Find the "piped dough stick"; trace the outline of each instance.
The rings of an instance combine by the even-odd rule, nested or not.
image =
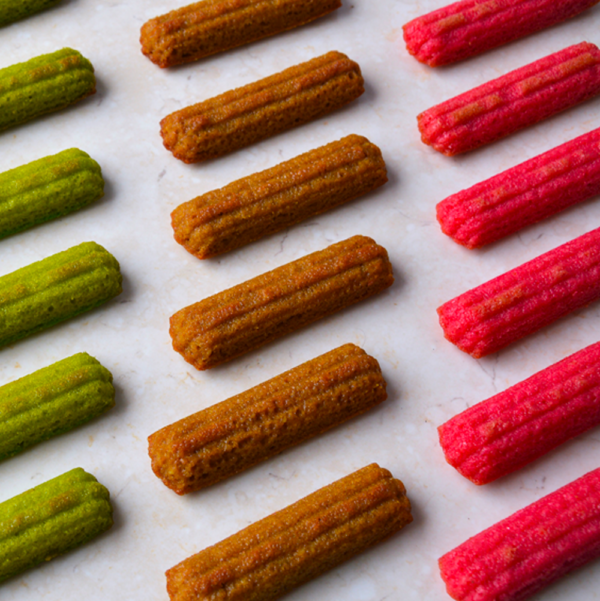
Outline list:
[[[391,265],[386,250],[367,237],[355,236],[261,275],[178,311],[170,319],[170,331],[174,349],[199,370],[207,369],[238,356],[350,305],[365,299],[391,286],[394,279]]]
[[[416,18],[403,26],[404,38],[408,52],[421,62],[433,67],[448,64],[466,59],[512,41],[557,24],[570,18],[597,4],[599,0],[509,0],[462,0],[436,10]]]
[[[600,227],[548,252],[449,301],[438,308],[439,319],[446,338],[465,352],[477,358],[496,352],[600,297]]]
[[[600,469],[596,469],[571,483],[546,496],[471,538],[439,559],[440,571],[449,595],[457,601],[523,601],[551,583],[575,569],[600,556]]]
[[[470,151],[532,125],[595,96],[600,93],[600,52],[594,44],[582,42],[534,62],[435,106],[418,115],[417,119],[422,141],[442,153],[449,156]]]
[[[154,473],[170,488],[180,495],[209,486],[246,469],[370,409],[387,398],[386,384],[377,361],[354,344],[347,344],[294,368],[248,390],[163,428],[149,437],[149,452]]]
[[[44,10],[58,3],[61,0],[0,0],[0,27],[25,18]]]
[[[0,69],[0,131],[17,125],[44,114],[62,109],[96,92],[96,83],[92,64],[77,51],[70,48],[64,48],[55,52],[38,56],[27,61]]]
[[[85,242],[0,277],[0,346],[6,345],[98,306],[122,292],[122,278],[118,262],[106,249],[94,242]]]
[[[100,198],[104,192],[104,183],[100,165],[86,153],[76,148],[72,148],[50,156],[42,158],[0,174],[0,238],[4,237],[80,209]]]
[[[295,503],[253,524],[230,537],[190,557],[167,571],[167,588],[171,601],[266,601],[276,599],[303,583],[319,575],[395,533],[412,521],[410,505],[402,482],[393,478],[389,471],[372,464],[315,492]]]
[[[364,92],[364,84],[359,65],[341,53],[333,51],[258,81],[172,113],[161,120],[161,134],[164,145],[177,158],[186,163],[192,163],[219,157],[320,117],[354,100]]]
[[[443,232],[460,244],[472,249],[495,242],[524,228],[600,193],[600,128],[579,137],[471,187],[448,197],[437,205],[437,217]]]
[[[350,135],[340,140],[308,152],[271,168],[236,181],[219,190],[206,193],[179,206],[171,214],[175,239],[197,258],[204,259],[230,251],[347,202],[384,184],[387,180],[386,166],[379,149],[362,136]]]
[[[80,468],[76,468],[31,489],[0,504],[0,582],[36,565],[46,562],[88,541],[111,527],[113,522],[108,490],[91,475]]]
[[[94,358],[86,353],[78,353],[0,387],[0,460],[13,456],[32,445],[72,429],[88,421],[114,406],[115,393],[111,373]]]
[[[141,29],[141,38],[142,52],[153,62],[163,68],[197,60],[213,54],[231,49],[302,25],[327,14],[342,6],[340,0],[235,0],[204,0],[174,10],[146,22]]]
[[[596,343],[572,355],[498,394],[467,409],[438,428],[440,443],[447,461],[464,476],[478,485],[486,484],[519,469],[570,439],[600,424],[600,343]]]

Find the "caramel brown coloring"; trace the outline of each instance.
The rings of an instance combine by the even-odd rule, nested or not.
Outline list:
[[[313,493],[288,507],[257,522],[234,535],[194,555],[167,571],[167,588],[171,601],[270,601],[279,598],[293,588],[317,576],[386,538],[412,521],[411,508],[402,482],[393,478],[389,471],[374,463]]]
[[[308,152],[271,168],[236,181],[219,190],[212,191],[180,205],[171,214],[175,240],[196,257],[204,259],[233,250],[270,234],[281,230],[347,202],[376,188],[387,182],[386,166],[379,149],[362,136],[350,135],[340,140]]]
[[[322,116],[352,101],[364,92],[364,83],[359,66],[343,54],[334,51],[258,81],[172,113],[161,121],[161,134],[165,147],[186,164],[219,157]]]
[[[213,54],[234,48],[302,25],[327,14],[341,6],[340,0],[204,0],[180,8],[150,20],[142,26],[140,40],[143,53],[153,62],[163,68],[197,60]]]
[[[393,272],[386,250],[367,237],[354,236],[247,281],[180,310],[170,318],[170,331],[174,349],[199,370],[207,369],[233,358],[328,315],[380,292],[393,284]]]
[[[386,384],[377,361],[354,344],[347,344],[294,368],[242,393],[163,428],[149,437],[149,452],[154,473],[170,488],[180,495],[209,486],[366,411],[386,399]]]

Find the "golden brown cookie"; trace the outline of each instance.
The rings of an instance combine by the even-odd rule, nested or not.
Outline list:
[[[171,601],[269,601],[277,599],[295,587],[319,575],[395,533],[412,521],[411,508],[402,481],[393,478],[389,471],[374,463],[312,493],[293,504],[251,525],[232,536],[190,557],[167,571],[167,588]]]
[[[163,428],[149,437],[149,452],[154,473],[170,488],[180,495],[209,486],[273,456],[290,447],[310,438],[370,409],[387,398],[386,386],[378,361],[353,344],[346,344],[277,376],[246,391]]]
[[[204,0],[174,10],[150,20],[142,26],[140,40],[143,53],[153,62],[163,68],[193,61],[300,26],[329,13],[341,6],[341,0]]]
[[[196,257],[204,259],[233,250],[270,234],[281,230],[347,202],[384,184],[387,180],[386,167],[379,148],[362,136],[350,135],[340,140],[310,151],[274,167],[236,181],[219,190],[212,191],[180,205],[171,214],[175,240]]]
[[[334,51],[290,68],[276,74],[172,113],[161,121],[161,134],[165,147],[186,164],[219,157],[325,115],[359,97],[364,91],[364,83],[359,66],[342,53]]]
[[[208,369],[258,347],[283,335],[384,290],[394,282],[392,268],[386,250],[366,236],[355,236],[275,269],[180,310],[170,318],[170,331],[174,349],[199,370]]]

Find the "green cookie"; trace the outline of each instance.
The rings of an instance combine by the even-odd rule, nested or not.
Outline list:
[[[40,563],[48,560],[86,542],[109,528],[113,522],[108,490],[91,475],[80,468],[76,468],[0,504],[0,582]]]
[[[0,0],[0,27],[22,19],[46,9],[53,5],[58,3],[59,0]]]
[[[0,460],[13,456],[28,447],[74,428],[92,419],[113,406],[115,393],[111,373],[94,358],[86,353],[79,353],[0,387]]]
[[[100,166],[85,152],[72,148],[4,172],[0,174],[0,238],[7,236],[80,209],[101,197],[104,192],[104,183]]]
[[[77,51],[69,48],[64,48],[53,53],[42,55],[0,70],[0,130],[25,122],[43,114],[61,109],[96,92],[93,65]]]
[[[95,307],[121,293],[122,289],[122,279],[118,262],[109,252],[95,242],[86,242],[0,277],[0,346],[7,345],[28,335],[51,326]]]

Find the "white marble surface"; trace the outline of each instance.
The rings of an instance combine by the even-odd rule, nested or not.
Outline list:
[[[420,143],[415,116],[431,105],[575,42],[599,42],[600,6],[571,21],[459,65],[434,71],[416,62],[404,49],[400,27],[413,17],[443,5],[444,0],[345,0],[341,10],[306,27],[180,68],[162,71],[140,54],[138,29],[146,20],[181,4],[159,0],[63,0],[53,9],[0,30],[0,68],[66,46],[78,49],[95,64],[99,93],[73,107],[0,134],[0,172],[75,145],[91,154],[102,166],[108,188],[104,199],[83,211],[0,242],[1,275],[86,240],[96,240],[118,257],[124,276],[124,293],[106,306],[0,351],[0,383],[5,383],[83,349],[96,357],[114,373],[118,403],[110,413],[75,431],[45,443],[0,464],[0,501],[79,465],[111,489],[116,526],[91,544],[0,585],[1,600],[167,601],[164,571],[179,561],[316,489],[375,460],[404,481],[414,508],[414,522],[400,534],[286,597],[291,601],[448,600],[437,567],[437,557],[475,533],[599,465],[600,433],[594,430],[509,478],[478,489],[444,463],[435,428],[455,414],[600,338],[600,306],[596,303],[495,356],[476,361],[443,339],[435,310],[442,302],[600,224],[600,202],[597,198],[478,253],[460,248],[440,232],[434,213],[435,204],[445,196],[600,125],[599,99],[484,149],[452,160]],[[355,342],[379,359],[390,389],[388,402],[368,414],[211,489],[179,498],[151,473],[145,438],[159,427],[230,396],[345,342]],[[359,233],[372,236],[389,250],[397,282],[385,293],[215,370],[199,373],[171,349],[167,318],[181,307],[334,242]],[[169,214],[178,203],[351,133],[363,134],[381,147],[390,172],[389,184],[367,197],[219,259],[202,262],[189,255],[172,238]],[[208,164],[184,166],[161,146],[158,121],[171,111],[273,73],[333,49],[345,52],[361,65],[368,90],[357,102],[325,118]],[[545,601],[599,599],[600,566],[595,563],[535,597]]]

